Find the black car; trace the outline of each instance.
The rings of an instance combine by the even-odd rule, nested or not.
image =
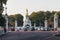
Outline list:
[[[26,31],[27,31],[27,27],[24,27],[23,30]]]
[[[33,27],[32,26],[30,30],[32,31],[35,31],[35,28]]]

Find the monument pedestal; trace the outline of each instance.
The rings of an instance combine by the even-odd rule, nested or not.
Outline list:
[[[25,19],[24,22],[23,27],[26,27],[28,30],[30,26],[31,28],[31,21],[28,14],[28,10],[26,8],[26,14],[24,18]]]

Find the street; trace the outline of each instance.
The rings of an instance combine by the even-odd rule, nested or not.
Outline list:
[[[22,32],[19,31],[15,32],[10,32],[5,35],[0,37],[0,40],[45,40],[49,39],[50,40],[52,36],[53,38],[55,33],[56,35],[56,32],[44,31],[35,31],[37,32],[33,31],[26,31]]]

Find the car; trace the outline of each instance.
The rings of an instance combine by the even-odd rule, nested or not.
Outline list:
[[[47,31],[50,31],[52,29],[49,27],[47,27]]]
[[[22,29],[20,27],[15,27],[17,28],[14,30],[18,31]]]
[[[40,30],[40,28],[37,29]]]
[[[19,28],[16,28],[16,31],[19,31]]]
[[[30,27],[31,32],[32,31],[35,31],[35,28],[34,27]]]
[[[23,30],[26,31],[27,31],[27,27],[24,27]]]

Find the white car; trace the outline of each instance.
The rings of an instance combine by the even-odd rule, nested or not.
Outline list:
[[[16,30],[17,31],[21,30],[21,28],[19,27],[17,27]]]

